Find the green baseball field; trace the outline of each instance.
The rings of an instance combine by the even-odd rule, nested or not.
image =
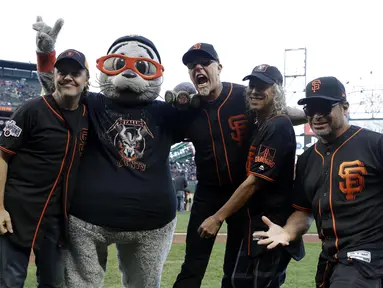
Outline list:
[[[304,259],[298,262],[292,261],[288,268],[286,283],[282,286],[285,288],[301,287],[308,288],[315,287],[314,281],[316,266],[319,253],[321,246],[317,238],[315,237],[308,237],[305,243],[306,255]],[[189,217],[189,212],[184,213],[179,213],[177,217],[177,224],[176,233],[180,233],[175,238],[169,255],[165,264],[162,276],[161,287],[166,288],[171,288],[183,262],[185,246],[185,234]],[[224,237],[219,237],[214,247],[203,283],[202,288],[219,288],[222,275],[222,266],[225,246],[224,241]],[[105,278],[105,288],[120,288],[121,284],[115,245],[109,246],[109,254],[107,270]],[[25,288],[36,288],[35,271],[35,265],[31,263],[28,272],[28,276],[25,284]],[[221,227],[220,233],[226,233],[226,224]],[[309,233],[316,233],[316,227],[311,227]]]

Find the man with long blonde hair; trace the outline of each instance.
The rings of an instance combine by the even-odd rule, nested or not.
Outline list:
[[[252,232],[266,226],[262,221],[262,216],[268,216],[278,223],[285,223],[292,210],[290,200],[293,187],[293,181],[296,141],[293,125],[290,120],[283,112],[286,108],[285,97],[282,85],[283,81],[282,75],[277,68],[269,65],[264,64],[255,67],[250,75],[246,76],[243,80],[250,80],[246,93],[247,101],[250,111],[254,113],[251,120],[255,123],[248,155],[247,168],[247,178],[237,189],[225,205],[212,216],[208,218],[200,225],[199,232],[202,237],[214,237],[225,220],[247,204],[249,219],[249,226],[239,254],[244,255],[237,263],[237,269],[243,266],[243,262],[247,263],[248,270],[252,272],[246,277],[236,277],[236,271],[233,278],[239,287],[279,287],[284,283],[287,266],[291,258],[300,259],[304,255],[302,239],[299,239],[287,249],[283,248],[270,251],[256,244],[251,238]]]

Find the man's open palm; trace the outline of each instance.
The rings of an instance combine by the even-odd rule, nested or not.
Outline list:
[[[272,249],[279,245],[280,244],[284,246],[285,246],[289,245],[290,237],[290,235],[280,226],[275,224],[266,217],[264,216],[263,215],[262,219],[265,224],[269,227],[269,231],[256,231],[253,233],[253,237],[258,237],[265,238],[256,242],[260,245],[268,245],[267,247],[268,249]]]

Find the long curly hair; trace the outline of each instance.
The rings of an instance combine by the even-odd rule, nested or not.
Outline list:
[[[273,110],[272,115],[286,114],[286,101],[285,92],[283,86],[282,86],[278,84],[272,84],[270,94],[274,95],[273,102]],[[256,111],[255,111],[250,108],[249,101],[249,95],[251,94],[251,90],[248,86],[245,91],[246,102],[247,108],[247,116],[250,119],[256,120]]]

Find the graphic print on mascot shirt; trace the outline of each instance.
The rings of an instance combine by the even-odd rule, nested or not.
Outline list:
[[[128,166],[145,172],[146,165],[142,161],[145,152],[146,144],[146,137],[151,137],[153,140],[154,138],[153,134],[148,127],[146,122],[142,119],[138,120],[124,119],[120,116],[114,123],[107,131],[108,134],[112,135],[114,145],[120,152],[122,159],[118,164],[119,167]]]

